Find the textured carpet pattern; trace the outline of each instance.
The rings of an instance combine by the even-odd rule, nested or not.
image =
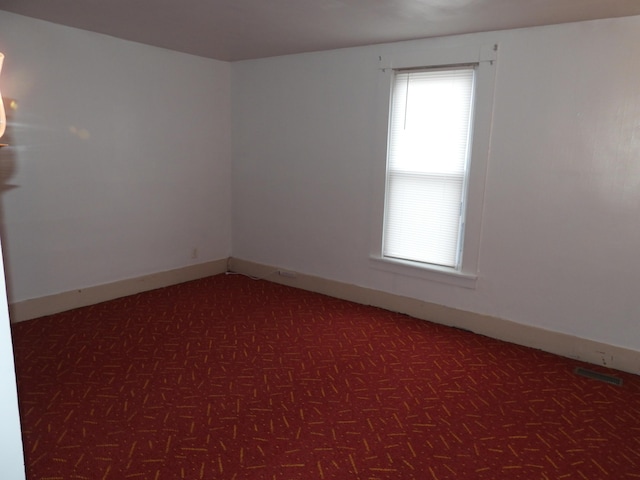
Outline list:
[[[615,373],[625,381],[621,388],[572,374],[577,362],[384,311],[236,275],[222,275],[13,325],[28,479],[360,479],[640,479],[640,384],[636,376]]]

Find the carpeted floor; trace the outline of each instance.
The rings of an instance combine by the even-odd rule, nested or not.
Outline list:
[[[30,480],[75,479],[395,479],[640,479],[640,379],[633,375],[612,372],[625,382],[619,387],[573,374],[578,362],[384,311],[237,275],[221,275],[13,325],[13,329],[28,476]]]

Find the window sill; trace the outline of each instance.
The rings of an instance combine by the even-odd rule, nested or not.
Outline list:
[[[370,256],[370,262],[373,268],[397,274],[458,286],[475,290],[477,281],[477,275],[458,271],[449,268],[409,261],[375,256]]]

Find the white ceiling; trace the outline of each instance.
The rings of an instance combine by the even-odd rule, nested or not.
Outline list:
[[[437,36],[553,24],[613,17],[640,15],[640,0],[0,0],[0,9],[19,14],[143,43],[220,60],[231,61]]]

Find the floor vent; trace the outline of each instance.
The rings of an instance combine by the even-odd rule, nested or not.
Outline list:
[[[581,376],[608,383],[617,386],[622,386],[623,380],[619,378],[609,375],[596,372],[585,368],[577,367],[574,371],[574,373]]]

